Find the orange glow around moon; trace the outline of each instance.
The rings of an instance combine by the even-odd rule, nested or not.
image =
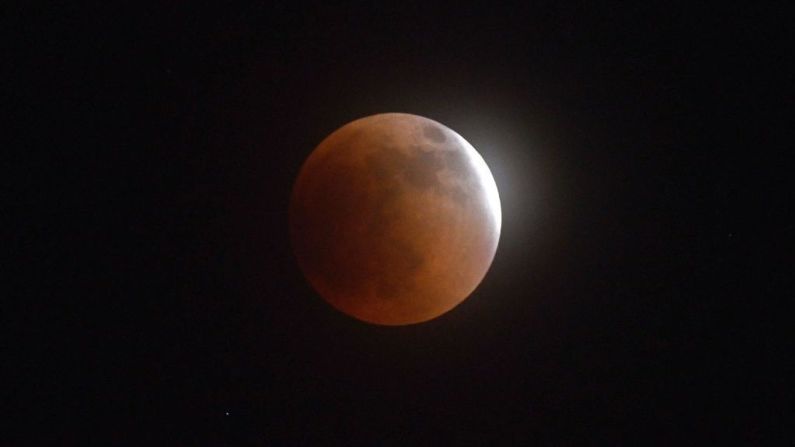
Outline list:
[[[387,113],[367,117],[348,123],[323,140],[304,163],[294,186],[290,207],[290,235],[299,265],[313,288],[335,308],[357,319],[380,325],[406,325],[430,320],[452,309],[471,294],[484,277],[495,255],[501,227],[501,209],[495,182],[484,160],[472,146],[458,134],[438,122],[411,114]]]

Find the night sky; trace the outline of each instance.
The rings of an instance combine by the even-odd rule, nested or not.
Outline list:
[[[5,214],[20,218],[4,238],[7,297],[0,316],[4,381],[2,445],[201,445],[224,446],[325,445],[674,445],[739,440],[754,446],[781,443],[794,398],[782,360],[792,347],[782,343],[787,325],[780,304],[792,299],[791,261],[783,254],[784,235],[793,233],[791,192],[767,166],[785,167],[783,129],[792,129],[792,119],[772,112],[792,102],[784,66],[793,61],[783,9],[706,8],[610,4],[563,6],[554,1],[508,7],[401,3],[397,6],[272,5],[267,2],[232,5],[164,2],[158,7],[11,6],[4,9],[0,32],[11,49],[2,62],[4,101],[11,112],[5,136]],[[501,196],[504,223],[496,258],[480,287],[456,309],[428,323],[402,327],[369,326],[333,310],[308,286],[294,258],[288,238],[287,211],[291,188],[302,162],[325,136],[351,120],[381,112],[407,112],[435,119],[464,136],[489,163]]]

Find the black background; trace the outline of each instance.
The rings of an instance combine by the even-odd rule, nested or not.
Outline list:
[[[13,428],[0,434],[4,446],[48,441],[55,445],[394,445],[578,444],[642,445],[734,440],[755,444],[781,443],[793,396],[786,382],[783,303],[792,297],[783,240],[791,232],[789,192],[770,166],[786,167],[784,133],[792,119],[773,113],[790,103],[785,9],[678,7],[669,4],[564,6],[554,1],[507,7],[401,3],[397,6],[172,3],[148,8],[11,5],[3,15],[3,39],[12,49],[2,63],[9,130],[5,132],[7,215],[21,217],[5,239],[10,256],[4,263],[9,293],[2,312],[5,421]],[[503,229],[495,262],[479,289],[459,307],[429,323],[405,327],[376,327],[336,313],[310,289],[294,261],[287,236],[287,206],[293,181],[303,160],[326,135],[354,118],[391,111],[425,115],[457,131],[480,151],[494,174],[502,199]]]

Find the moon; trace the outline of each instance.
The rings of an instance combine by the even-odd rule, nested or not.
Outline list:
[[[365,117],[346,124],[325,138],[309,156],[301,168],[292,191],[289,214],[290,237],[298,264],[310,284],[331,306],[352,317],[373,324],[396,326],[425,322],[448,312],[472,294],[486,274],[495,256],[501,228],[501,206],[495,181],[483,158],[463,137],[440,123],[424,117],[402,113],[385,113]]]

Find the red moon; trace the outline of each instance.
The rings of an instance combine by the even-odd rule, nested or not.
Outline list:
[[[346,124],[324,139],[303,164],[294,186],[290,203],[290,237],[298,263],[309,283],[334,308],[360,320],[379,325],[407,325],[431,320],[450,310],[467,298],[482,281],[495,255],[501,227],[501,209],[496,184],[483,158],[464,138],[440,123],[420,116],[401,113],[386,113],[365,117]]]

